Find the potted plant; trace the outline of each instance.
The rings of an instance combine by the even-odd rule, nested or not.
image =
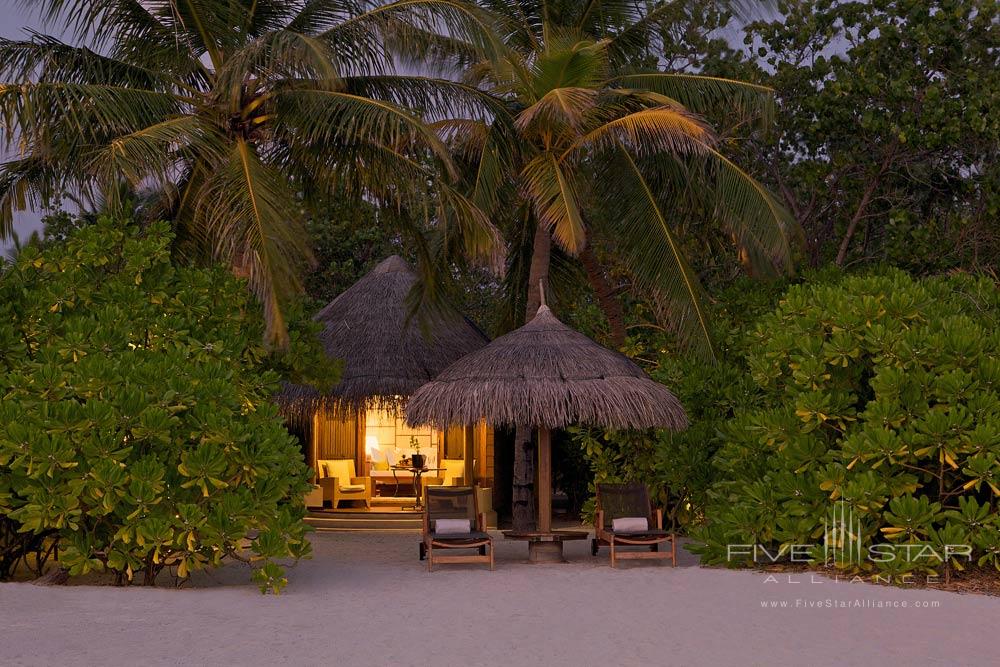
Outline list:
[[[411,435],[410,440],[410,445],[413,451],[411,458],[412,466],[415,468],[423,468],[425,464],[425,456],[419,452],[419,445],[417,439]]]

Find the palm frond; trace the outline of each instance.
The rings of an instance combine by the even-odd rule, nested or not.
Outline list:
[[[538,155],[527,164],[521,174],[525,190],[532,204],[539,223],[551,231],[553,239],[567,252],[574,255],[583,249],[585,241],[585,225],[580,211],[579,200],[572,174],[565,173],[552,153],[546,152]]]
[[[652,187],[624,147],[619,147],[614,160],[609,160],[600,180],[602,206],[612,214],[608,216],[616,245],[638,288],[664,306],[658,314],[665,325],[677,331],[682,340],[708,357],[714,358],[702,285],[688,263],[678,238]]]
[[[447,237],[452,244],[461,244],[466,258],[494,269],[501,265],[504,248],[502,237],[487,215],[461,192],[450,185],[424,156],[410,156],[391,145],[370,142],[331,154],[327,151],[301,145],[289,163],[302,165],[303,173],[292,173],[293,180],[300,183],[310,181],[317,189],[317,195],[359,197],[396,210],[396,216],[421,221],[423,227]],[[278,163],[285,164],[286,160],[279,158]]]
[[[238,275],[246,277],[251,289],[264,306],[265,320],[270,341],[280,348],[287,344],[287,329],[281,308],[286,299],[301,289],[300,272],[311,258],[302,224],[301,208],[283,175],[260,161],[252,146],[238,139],[233,146],[228,161],[208,175],[194,202],[194,224],[203,227],[205,234],[213,240],[215,256],[232,266]]]
[[[544,22],[541,4],[536,0],[479,0],[478,4],[482,6],[495,16],[502,17],[504,26],[508,29],[503,35],[502,42],[510,48],[522,52],[538,51],[543,40]]]
[[[39,34],[32,34],[31,40],[18,40],[0,39],[0,78],[10,81],[23,81],[86,84],[107,84],[136,87],[162,91],[170,85],[170,79],[159,72],[99,54],[86,47],[68,45],[55,38]]]
[[[292,141],[318,146],[329,145],[380,144],[395,146],[418,146],[428,149],[453,173],[453,168],[447,148],[433,130],[410,112],[391,103],[344,92],[313,89],[299,89],[280,93],[275,107],[277,132]]]
[[[504,199],[513,199],[516,194],[510,176],[515,170],[518,159],[519,146],[510,133],[502,129],[502,123],[498,121],[491,125],[476,162],[476,169],[474,178],[469,185],[473,202],[483,211],[492,216],[498,215]]]
[[[499,232],[490,219],[478,206],[459,191],[446,184],[437,184],[436,189],[436,219],[430,227],[449,244],[462,248],[464,257],[473,262],[479,262],[496,273],[502,271],[505,245]]]
[[[663,35],[668,32],[670,21],[677,12],[679,2],[668,2],[656,3],[651,9],[646,3],[635,3],[628,0],[597,0],[601,11],[590,11],[597,28],[591,26],[590,31],[595,37],[609,39],[609,55],[613,69],[628,69],[638,56],[656,56],[661,50]],[[738,19],[746,23],[759,19],[761,12],[766,12],[777,4],[774,0],[717,0],[716,6],[730,10]],[[609,20],[609,15],[618,15],[618,21]],[[613,27],[610,32],[605,26]]]
[[[472,118],[480,120],[487,120],[507,113],[501,101],[486,92],[465,84],[445,79],[415,75],[376,75],[371,76],[351,76],[344,79],[344,90],[355,95],[386,101],[414,112],[425,118],[437,119],[454,118]]]
[[[792,215],[757,181],[745,171],[717,150],[711,149],[707,155],[708,182],[714,194],[714,207],[717,217],[730,232],[738,246],[746,248],[751,258],[765,259],[767,264],[759,263],[754,268],[766,275],[774,274],[775,270],[788,274],[793,271],[790,244],[790,239],[802,234]]]
[[[770,87],[724,78],[690,74],[654,73],[650,74],[635,74],[619,76],[608,82],[611,86],[645,90],[669,96],[687,108],[699,113],[720,109],[737,112],[742,117],[756,116],[765,127],[774,121],[774,91]]]
[[[310,35],[314,35],[330,29],[363,13],[364,9],[360,0],[307,0],[287,23],[285,28],[291,31]]]
[[[595,148],[601,150],[623,145],[636,155],[648,155],[662,153],[673,155],[696,155],[704,153],[715,143],[715,137],[710,127],[700,118],[681,107],[659,106],[628,114],[605,123],[577,139],[564,153],[564,157],[569,157],[574,152],[582,149]]]
[[[489,216],[498,215],[501,202],[515,198],[511,176],[515,169],[518,145],[512,133],[500,127],[505,124],[499,121],[489,124],[473,119],[449,119],[430,124],[448,146],[458,166],[465,189],[476,206]]]
[[[149,42],[157,41],[171,35],[172,30],[153,14],[157,9],[161,9],[169,2],[143,2],[139,0],[41,0],[31,3],[48,23],[60,18],[79,41],[90,40],[97,44],[103,44],[110,40],[134,39]]]
[[[304,80],[311,82],[312,87],[324,90],[334,90],[342,84],[337,64],[337,54],[323,41],[303,34],[286,30],[276,30],[265,35],[230,55],[216,73],[215,90],[230,100],[232,108],[238,108],[249,78],[253,78],[259,88],[275,83],[280,85],[288,81]]]
[[[371,72],[384,73],[383,67],[395,56],[423,52],[434,47],[447,48],[446,44],[456,40],[493,59],[500,49],[493,19],[488,12],[465,0],[395,0],[368,8],[317,34],[318,38],[329,42],[333,47],[361,65],[360,69],[352,73]],[[447,36],[444,42],[440,36]]]
[[[15,127],[20,136],[18,140],[28,143],[38,142],[47,145],[46,137],[59,136],[62,142],[74,141],[73,150],[87,150],[116,136],[138,130],[157,123],[181,109],[176,96],[161,92],[117,85],[52,82],[32,83],[27,82],[18,84],[0,84],[0,116],[7,131],[6,138],[8,143],[14,139]]]
[[[579,35],[571,34],[550,35],[546,42],[545,50],[537,55],[531,68],[530,93],[534,100],[540,99],[551,90],[559,88],[596,88],[607,75],[607,65],[606,42],[596,42],[581,40]]]
[[[161,187],[166,187],[182,168],[184,163],[200,162],[206,165],[215,165],[225,162],[229,146],[225,138],[213,127],[197,116],[177,116],[135,132],[115,138],[105,147],[96,152],[88,170],[99,177],[105,188],[110,187],[124,179],[137,189],[145,182],[151,181]],[[118,203],[113,196],[110,204],[114,206]]]
[[[11,238],[13,232],[13,211],[31,208],[36,209],[46,207],[58,199],[67,184],[64,177],[42,158],[37,156],[31,156],[8,161],[0,165],[0,239]]]
[[[596,106],[600,91],[588,88],[567,87],[569,88],[556,88],[549,91],[536,102],[519,113],[515,121],[516,127],[523,132],[528,132],[535,126],[556,133],[568,127],[578,131],[584,124],[587,114]]]

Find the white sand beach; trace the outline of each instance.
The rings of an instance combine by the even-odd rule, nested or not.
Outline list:
[[[183,589],[92,586],[39,587],[28,583],[0,584],[0,665],[319,665],[360,667],[370,665],[661,665],[965,665],[990,663],[995,657],[1000,598],[846,583],[810,583],[809,574],[766,584],[764,573],[700,568],[688,553],[677,568],[637,561],[612,571],[605,555],[592,559],[586,542],[567,543],[570,564],[532,565],[524,563],[525,544],[499,541],[496,572],[477,566],[442,566],[429,574],[417,557],[417,534],[324,532],[313,536],[316,556],[289,571],[289,586],[282,596],[263,596],[248,582],[244,568],[232,566],[199,578],[195,586]],[[831,608],[822,606],[826,599],[860,603],[869,608]],[[761,608],[774,600],[780,608]]]

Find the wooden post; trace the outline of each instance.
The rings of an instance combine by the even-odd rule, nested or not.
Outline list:
[[[311,438],[311,460],[308,465],[314,470],[314,477],[313,482],[316,483],[323,473],[318,469],[320,429],[319,408],[313,411]]]
[[[475,426],[464,426],[464,482],[466,486],[475,486],[475,470],[474,466],[475,448]]]
[[[359,409],[354,412],[355,418],[355,439],[354,448],[356,464],[356,469],[361,471],[360,476],[366,477],[370,475],[366,445],[366,433],[367,409]]]
[[[544,533],[551,532],[551,483],[552,479],[551,460],[551,434],[548,428],[539,427],[538,432],[538,531]]]

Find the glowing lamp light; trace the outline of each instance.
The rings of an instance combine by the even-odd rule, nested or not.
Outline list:
[[[379,443],[377,437],[373,435],[366,435],[365,441],[365,445],[366,451],[370,458],[371,454],[377,451]]]

